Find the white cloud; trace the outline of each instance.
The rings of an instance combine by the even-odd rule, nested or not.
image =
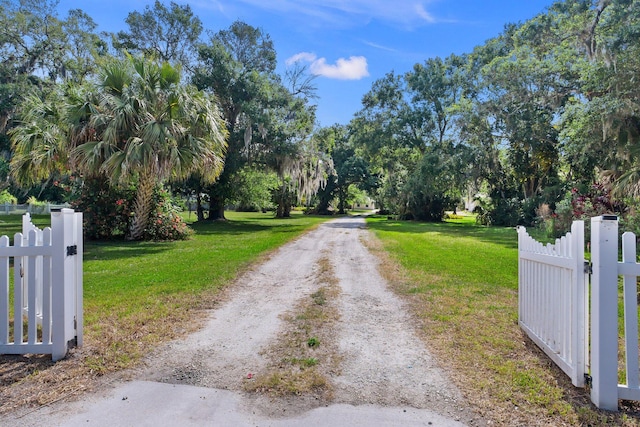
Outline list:
[[[312,63],[313,62],[318,58],[315,54],[307,52],[302,52],[297,54],[296,54],[289,58],[285,61],[286,65],[289,66],[295,63],[300,61]]]
[[[335,65],[326,64],[325,58],[318,59],[311,64],[310,71],[314,74],[336,79],[349,80],[358,80],[369,75],[367,61],[365,57],[361,56],[352,56],[348,59],[342,58],[338,59]]]
[[[238,0],[242,3],[283,14],[308,17],[307,25],[330,25],[342,27],[362,24],[375,20],[405,27],[412,28],[427,24],[433,24],[441,21],[428,11],[428,6],[435,0],[325,0],[321,1],[313,0]],[[221,3],[230,0],[217,0]]]
[[[436,23],[437,21],[433,15],[425,10],[424,5],[423,5],[419,3],[415,5],[415,10],[418,16],[422,18],[424,21],[430,24]]]
[[[334,79],[345,80],[359,80],[365,77],[369,76],[367,60],[364,56],[352,56],[347,59],[343,58],[339,58],[335,64],[327,64],[326,58],[317,58],[316,54],[305,52],[301,52],[287,59],[285,64],[290,65],[296,62],[301,61],[310,63],[309,70],[312,74]]]

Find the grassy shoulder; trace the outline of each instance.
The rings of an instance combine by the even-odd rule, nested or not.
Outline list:
[[[379,217],[367,219],[368,226],[383,243],[378,253],[386,260],[383,264],[386,276],[400,294],[404,295],[417,318],[421,320],[427,345],[447,368],[454,380],[483,416],[499,425],[638,425],[637,407],[631,407],[615,414],[598,411],[591,405],[587,391],[574,388],[567,377],[524,334],[518,326],[517,291],[517,237],[515,229],[476,226],[473,217],[465,217],[438,224],[394,221]]]
[[[11,409],[11,401],[23,399],[21,404],[43,404],[59,398],[63,394],[89,387],[80,383],[76,384],[64,372],[71,372],[79,381],[134,366],[155,344],[173,339],[198,328],[202,319],[201,310],[212,308],[220,298],[220,291],[250,265],[261,257],[329,218],[294,214],[290,219],[275,219],[272,214],[228,212],[226,222],[191,223],[195,233],[189,240],[173,242],[86,242],[84,257],[84,347],[62,363],[52,364],[49,357],[30,357],[0,356],[0,380],[2,401],[0,413]],[[0,234],[12,235],[21,230],[21,216],[2,216],[0,220]],[[37,226],[46,226],[49,222],[49,216],[36,216],[33,220]],[[46,386],[48,393],[36,392],[29,387],[42,388]]]

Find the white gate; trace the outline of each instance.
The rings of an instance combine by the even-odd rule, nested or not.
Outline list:
[[[82,345],[82,254],[83,250],[82,231],[82,214],[68,209],[51,213],[51,227],[41,231],[31,223],[28,216],[23,217],[23,233],[16,233],[12,247],[8,236],[0,236],[0,354],[51,354],[54,361],[65,357],[70,344]],[[13,317],[10,308],[10,293],[13,287]],[[11,286],[10,270],[13,263],[13,286]]]
[[[568,375],[575,386],[584,386],[587,348],[587,297],[584,268],[584,224],[581,220],[573,223],[571,232],[552,244],[544,245],[528,235],[524,227],[518,227],[519,267],[519,324],[531,339]]]
[[[619,399],[640,401],[640,382],[638,336],[638,306],[637,279],[640,275],[640,265],[636,261],[636,235],[628,232],[622,235],[622,262],[618,261],[619,240],[618,235],[618,221],[616,216],[606,215],[591,219],[591,257],[592,265],[590,299],[589,305],[589,280],[583,280],[581,286],[579,277],[584,277],[578,264],[584,256],[584,234],[582,221],[575,221],[569,234],[552,245],[544,246],[531,238],[523,228],[519,228],[519,281],[520,325],[527,333],[572,379],[574,385],[581,386],[580,373],[586,373],[591,380],[591,400],[599,408],[617,412]],[[621,275],[624,304],[624,344],[625,384],[618,384],[618,319],[619,279]],[[590,345],[590,359],[586,350]],[[577,353],[566,353],[575,349]]]

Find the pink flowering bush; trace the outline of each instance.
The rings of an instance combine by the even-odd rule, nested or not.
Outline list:
[[[96,240],[123,238],[129,229],[134,210],[135,188],[129,188],[124,189],[111,187],[106,180],[93,178],[85,179],[80,197],[71,205],[75,210],[83,212],[85,236],[89,239]],[[157,189],[154,195],[154,207],[151,212],[148,225],[143,236],[143,240],[182,240],[188,238],[191,234],[191,230],[178,214],[179,209],[172,204],[169,195],[165,190]]]
[[[158,190],[154,196],[155,208],[152,212],[149,222],[144,234],[144,240],[184,240],[191,236],[192,231],[187,225],[179,214],[180,209],[172,203],[168,192],[164,190]]]
[[[71,205],[75,210],[83,213],[85,238],[95,240],[102,240],[120,237],[124,237],[129,227],[135,193],[133,189],[124,189],[111,187],[104,179],[94,178],[85,178],[80,195]]]

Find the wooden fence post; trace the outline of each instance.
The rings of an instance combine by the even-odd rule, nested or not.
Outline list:
[[[592,379],[591,400],[598,408],[613,411],[618,411],[618,379],[617,375],[618,357],[618,267],[618,220],[616,216],[605,215],[598,217],[591,218],[591,250],[593,267],[591,296],[591,373]]]

